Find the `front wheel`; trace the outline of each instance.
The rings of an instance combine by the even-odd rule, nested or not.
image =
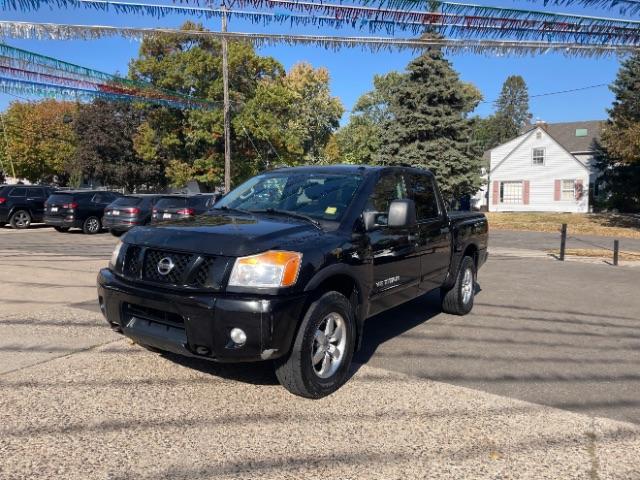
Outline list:
[[[470,256],[465,256],[461,262],[454,286],[452,288],[441,293],[442,304],[442,308],[445,313],[457,315],[466,315],[472,310],[474,302],[476,270],[474,261]]]
[[[24,229],[29,228],[32,220],[31,216],[28,211],[24,210],[17,210],[11,217],[10,223],[13,229]]]
[[[99,233],[102,227],[101,223],[99,218],[95,217],[90,217],[85,220],[83,227],[83,232],[86,234],[94,234]]]
[[[335,391],[346,382],[354,351],[355,337],[355,328],[351,303],[339,292],[328,292],[311,304],[300,326],[291,351],[288,356],[276,362],[276,375],[281,384],[293,394],[314,399],[325,397]]]

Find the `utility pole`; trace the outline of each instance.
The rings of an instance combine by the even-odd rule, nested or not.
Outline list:
[[[228,44],[227,38],[223,36],[221,41],[222,49],[222,64],[223,86],[223,104],[224,132],[224,187],[225,193],[229,192],[231,188],[231,148],[230,139],[231,135],[230,128],[230,103],[229,99]],[[227,8],[223,2],[222,8],[223,12],[222,17],[222,32],[227,32]]]

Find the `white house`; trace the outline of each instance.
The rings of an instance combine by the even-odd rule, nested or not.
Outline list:
[[[583,212],[589,212],[589,191],[597,176],[593,161],[593,143],[599,136],[602,126],[601,121],[549,124],[538,122],[527,131],[518,137],[491,150],[488,154],[490,158],[490,169],[486,176],[488,193],[480,193],[481,201],[491,211],[499,212],[516,211]]]

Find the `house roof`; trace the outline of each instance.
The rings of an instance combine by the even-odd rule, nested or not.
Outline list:
[[[593,141],[599,139],[605,121],[599,120],[593,121],[568,122],[564,123],[551,123],[546,125],[538,123],[527,128],[523,133],[526,133],[534,129],[543,126],[549,135],[568,151],[571,153],[584,152],[588,152],[593,150]],[[582,130],[583,136],[577,136],[578,130]]]

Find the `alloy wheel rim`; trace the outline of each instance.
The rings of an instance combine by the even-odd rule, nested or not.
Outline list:
[[[468,304],[471,299],[473,292],[473,274],[470,268],[465,270],[462,282],[462,299],[464,304]]]
[[[320,378],[326,379],[334,375],[341,365],[345,355],[347,336],[345,319],[339,314],[333,311],[325,317],[318,327],[314,335],[313,345],[311,351],[311,360],[314,372]]]
[[[27,214],[23,212],[19,212],[16,216],[16,220],[15,222],[18,227],[22,228],[28,226],[28,218]]]
[[[99,226],[98,221],[97,219],[90,219],[89,222],[88,227],[89,231],[94,232],[96,232],[97,231]]]

